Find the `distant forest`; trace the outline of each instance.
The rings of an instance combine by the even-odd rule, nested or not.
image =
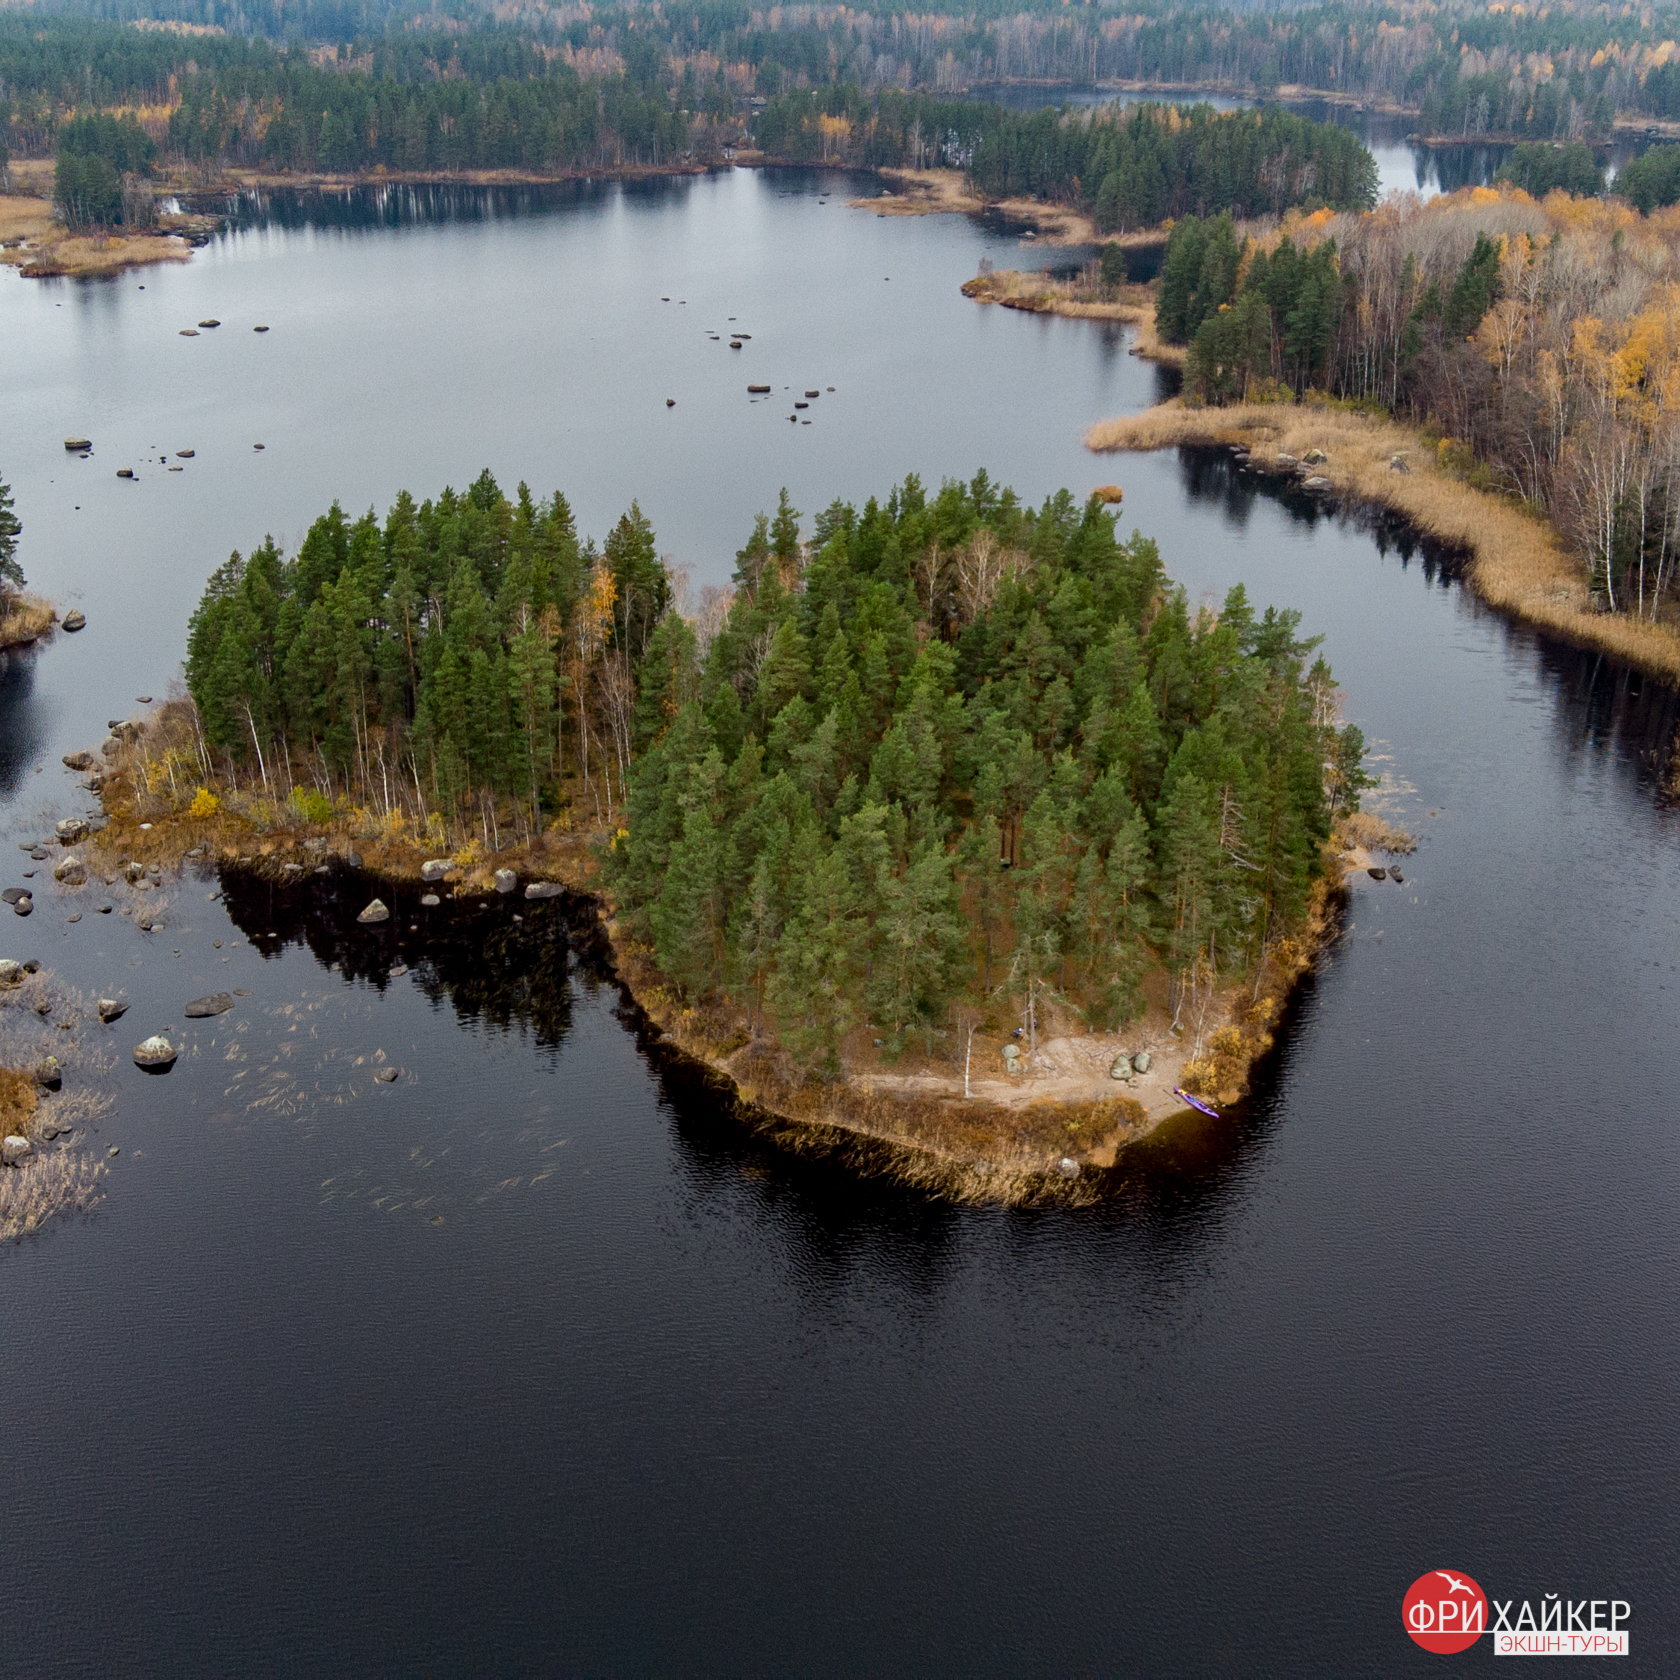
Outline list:
[[[996,105],[887,94],[871,99],[850,85],[788,94],[770,102],[754,126],[759,145],[775,156],[869,165],[944,166],[964,168],[977,191],[992,197],[1032,195],[1090,207],[1102,232],[1152,226],[1169,217],[1227,209],[1254,216],[1298,205],[1360,210],[1375,202],[1378,177],[1374,159],[1354,134],[1331,123],[1312,122],[1282,110],[1218,112],[1208,105],[1015,111]]]
[[[1680,7],[1614,8],[1568,0],[1538,8],[1465,0],[1317,4],[1270,10],[1140,0],[1123,8],[1032,0],[930,0],[912,10],[878,0],[853,5],[752,8],[740,0],[703,0],[677,9],[654,4],[552,5],[533,0],[512,14],[483,0],[460,0],[446,9],[358,0],[97,0],[91,4],[38,5],[0,18],[0,91],[40,125],[39,95],[52,105],[164,104],[189,75],[259,62],[276,45],[332,50],[334,66],[364,70],[376,79],[420,80],[447,74],[479,82],[537,77],[561,63],[591,78],[624,74],[643,93],[655,81],[677,108],[699,109],[678,91],[688,78],[701,93],[719,83],[734,101],[832,85],[971,96],[996,83],[1121,81],[1269,95],[1285,84],[1420,110],[1427,133],[1565,140],[1604,133],[1617,111],[1680,119]],[[129,27],[140,16],[214,34]]]

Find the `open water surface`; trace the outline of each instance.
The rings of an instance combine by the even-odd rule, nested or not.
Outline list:
[[[1425,1569],[1466,1570],[1497,1599],[1629,1599],[1637,1673],[1674,1669],[1680,1160],[1673,1061],[1680,993],[1680,836],[1664,787],[1677,710],[1672,692],[1506,624],[1396,534],[1257,487],[1219,456],[1089,457],[1083,427],[1155,400],[1158,378],[1109,327],[977,307],[957,292],[982,257],[1017,260],[1006,236],[956,219],[884,219],[846,208],[841,177],[736,173],[691,181],[272,215],[172,268],[89,286],[0,278],[0,462],[16,488],[30,582],[91,622],[0,670],[0,873],[34,866],[14,846],[81,799],[56,762],[177,675],[187,616],[210,569],[269,530],[291,543],[335,494],[351,512],[477,475],[563,490],[596,536],[637,496],[674,561],[712,584],[783,483],[803,510],[983,466],[1030,497],[1111,480],[1196,599],[1240,581],[1319,633],[1419,849],[1401,886],[1358,880],[1341,940],[1299,1001],[1255,1098],[1225,1121],[1175,1123],[1123,1165],[1107,1203],[1078,1213],[956,1210],[767,1150],[649,1052],[554,903],[426,914],[403,894],[385,930],[354,927],[368,885],[335,872],[285,892],[188,873],[166,884],[156,933],[43,886],[32,919],[0,926],[0,954],[41,956],[63,988],[126,992],[134,1007],[106,1036],[116,1113],[89,1142],[121,1147],[97,1212],[0,1254],[0,1531],[7,1539],[0,1673],[1417,1673],[1399,1600]],[[128,1052],[160,1026],[187,1045],[166,1079],[140,1076]],[[186,999],[235,985],[250,993],[229,1016],[184,1023]],[[834,386],[793,426],[782,386]],[[741,353],[702,329],[750,331]]]

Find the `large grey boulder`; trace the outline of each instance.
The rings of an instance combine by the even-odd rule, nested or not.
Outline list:
[[[68,632],[77,632],[84,628],[87,622],[84,614],[79,609],[73,609],[63,618],[62,627]]]
[[[540,900],[553,898],[563,895],[566,889],[562,884],[550,881],[539,881],[527,884],[524,895],[527,900]]]
[[[1109,1075],[1111,1079],[1121,1081],[1129,1080],[1134,1072],[1132,1060],[1123,1053],[1115,1057],[1109,1069]]]
[[[1146,1050],[1140,1050],[1131,1057],[1133,1068],[1137,1074],[1147,1074],[1151,1064],[1151,1054]]]
[[[28,1139],[20,1135],[7,1135],[0,1144],[0,1164],[9,1167],[17,1167],[32,1148]]]
[[[135,1063],[146,1071],[163,1072],[173,1065],[177,1058],[178,1052],[168,1039],[160,1035],[152,1035],[139,1044],[132,1055]]]
[[[358,922],[367,925],[382,923],[389,919],[390,913],[389,908],[376,896],[358,916]]]
[[[184,1014],[187,1019],[196,1019],[212,1017],[230,1011],[234,1006],[234,999],[229,992],[216,992],[190,1001],[185,1007]]]
[[[494,881],[496,891],[500,894],[511,894],[516,890],[518,882],[516,872],[510,869],[500,869],[495,872]]]
[[[421,872],[422,881],[429,884],[444,880],[454,866],[449,859],[434,859],[423,862]]]
[[[21,917],[26,917],[33,913],[33,900],[30,894],[26,893],[14,901],[12,907],[15,914]]]
[[[61,845],[70,846],[85,838],[90,833],[90,826],[85,819],[78,817],[69,817],[58,822],[55,827],[55,836]]]

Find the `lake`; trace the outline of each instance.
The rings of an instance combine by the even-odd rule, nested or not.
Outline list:
[[[1195,600],[1242,582],[1322,636],[1396,818],[1422,837],[1403,886],[1358,879],[1339,940],[1296,1004],[1253,1098],[1223,1122],[1178,1121],[1124,1159],[1105,1202],[1083,1212],[958,1210],[765,1146],[644,1040],[566,903],[430,912],[401,892],[388,930],[355,928],[368,884],[339,871],[284,891],[190,869],[155,892],[156,933],[43,891],[0,954],[41,957],[64,992],[127,991],[100,1084],[117,1106],[89,1142],[121,1148],[96,1213],[1,1253],[0,1519],[9,1561],[0,1664],[19,1673],[1399,1672],[1414,1658],[1399,1600],[1425,1569],[1466,1570],[1496,1599],[1628,1599],[1643,1673],[1670,1670],[1677,1626],[1680,1174],[1671,1052],[1680,1018],[1680,836],[1668,788],[1675,695],[1501,620],[1404,534],[1259,485],[1217,454],[1091,457],[1083,428],[1156,401],[1161,379],[1114,326],[977,307],[957,291],[981,260],[1027,261],[1007,235],[955,218],[884,218],[846,207],[845,176],[741,171],[681,181],[272,204],[180,266],[91,285],[0,278],[0,465],[16,490],[30,584],[89,615],[87,631],[7,662],[0,677],[0,859],[86,800],[57,761],[178,678],[187,618],[211,569],[271,531],[290,545],[335,496],[353,513],[477,476],[564,492],[597,538],[636,497],[673,563],[713,585],[783,484],[802,511],[982,468],[1032,498],[1111,480]],[[167,1079],[138,1074],[131,1046],[166,1027],[186,1046]],[[187,1024],[186,999],[238,986],[233,1013]],[[834,386],[790,427],[780,387]],[[1455,1671],[1492,1666],[1486,1640]]]

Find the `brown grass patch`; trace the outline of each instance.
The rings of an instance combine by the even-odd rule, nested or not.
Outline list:
[[[1293,471],[1276,460],[1280,451],[1299,457],[1315,447],[1330,457],[1312,470],[1328,478],[1342,497],[1392,508],[1425,533],[1472,554],[1469,579],[1479,595],[1491,605],[1579,645],[1601,650],[1670,681],[1680,679],[1680,635],[1670,629],[1592,610],[1583,571],[1552,525],[1508,497],[1472,488],[1438,467],[1435,450],[1410,429],[1390,420],[1317,404],[1249,404],[1191,410],[1175,399],[1138,415],[1099,423],[1086,433],[1086,446],[1095,451],[1145,451],[1185,445],[1240,445],[1251,450],[1251,463],[1260,470]],[[1406,458],[1410,472],[1392,472],[1389,459],[1397,454]]]
[[[51,604],[36,597],[24,595],[15,599],[9,612],[0,618],[0,650],[15,646],[28,645],[51,630],[58,617]]]
[[[17,1068],[0,1067],[0,1129],[7,1135],[30,1135],[31,1122],[36,1111],[38,1100],[36,1087],[31,1073]]]
[[[1408,832],[1391,824],[1378,813],[1362,811],[1341,818],[1340,829],[1349,842],[1371,852],[1379,851],[1393,855],[1408,855],[1416,850],[1418,840]]]
[[[1163,342],[1156,331],[1154,290],[1150,285],[1130,284],[1096,290],[1077,280],[1056,280],[1042,273],[999,270],[973,278],[962,286],[963,294],[978,301],[1035,313],[1048,313],[1071,317],[1123,321],[1135,326],[1132,353],[1167,365],[1182,365],[1187,349]]]

